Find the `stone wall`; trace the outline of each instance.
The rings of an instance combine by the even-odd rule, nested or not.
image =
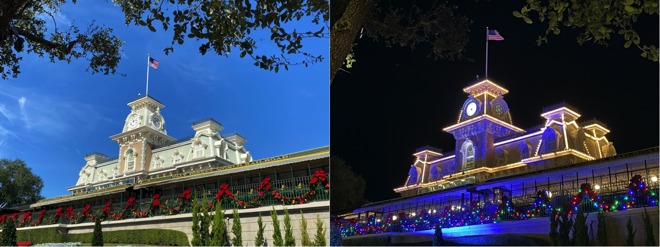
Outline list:
[[[181,231],[187,234],[189,242],[192,238],[192,213],[167,216],[159,216],[144,218],[102,222],[103,231],[128,230],[151,229],[168,229]],[[321,201],[298,205],[292,205],[286,206],[290,215],[293,232],[296,240],[296,245],[301,245],[301,232],[300,228],[301,216],[301,210],[307,222],[307,231],[312,241],[316,233],[316,226],[315,222],[317,217],[321,219],[324,223],[326,244],[329,244],[329,228],[330,224],[329,213],[329,201]],[[238,210],[241,220],[243,245],[252,246],[258,229],[257,221],[260,213],[265,227],[264,236],[268,242],[268,246],[274,246],[272,241],[273,230],[272,219],[270,215],[271,207],[261,207],[259,208]],[[86,223],[76,224],[71,225],[65,224],[18,228],[22,230],[52,228],[57,228],[62,232],[67,232],[71,234],[93,232],[94,227],[94,223],[90,222]],[[284,206],[274,206],[279,216],[281,234],[283,238],[285,234],[284,229]],[[225,213],[226,220],[231,238],[232,216],[232,210],[226,210]]]

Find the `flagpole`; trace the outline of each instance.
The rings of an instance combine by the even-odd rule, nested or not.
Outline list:
[[[147,70],[146,85],[146,96],[148,96],[148,89],[149,73],[149,69],[150,71],[149,67],[150,55],[148,52],[147,66]]]
[[[488,36],[489,34],[488,27],[486,27],[486,49],[485,66],[485,76],[487,80],[488,78],[488,40],[489,40]]]

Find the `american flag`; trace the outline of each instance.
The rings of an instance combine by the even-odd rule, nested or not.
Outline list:
[[[149,57],[149,66],[155,69],[157,69],[160,63],[159,62],[159,61],[153,58]]]
[[[505,39],[499,34],[497,30],[488,30],[488,40],[501,41]]]

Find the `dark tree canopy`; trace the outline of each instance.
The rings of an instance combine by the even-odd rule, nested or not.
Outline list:
[[[623,37],[625,48],[633,46],[641,50],[641,56],[658,63],[658,47],[647,39],[643,41],[634,26],[640,17],[658,15],[658,0],[613,0],[591,1],[574,0],[568,1],[553,1],[527,0],[526,4],[518,11],[513,11],[514,16],[522,19],[530,25],[534,22],[532,18],[538,19],[542,23],[547,21],[547,28],[544,34],[538,37],[537,41],[539,45],[547,43],[549,34],[560,35],[562,28],[569,28],[578,30],[577,43],[582,44],[590,41],[597,44],[607,46],[614,35]]]
[[[58,28],[54,17],[65,0],[2,0],[0,4],[0,75],[3,80],[11,76],[16,78],[20,72],[20,67],[19,63],[22,58],[22,53],[34,53],[40,56],[45,56],[52,62],[57,60],[69,62],[73,59],[87,59],[92,73],[114,74],[120,59],[120,53],[122,42],[112,34],[112,29],[92,23],[82,31],[74,25],[65,30]],[[48,23],[54,24],[54,29],[50,30],[46,27]],[[47,16],[44,20],[41,16]]]
[[[335,183],[332,185],[331,192],[331,213],[334,214],[345,213],[361,206],[367,202],[364,198],[364,192],[366,188],[366,181],[352,170],[340,157],[332,156],[331,159],[331,171],[333,178],[334,178],[342,182]]]
[[[175,44],[181,45],[188,39],[202,41],[198,51],[203,55],[212,50],[218,55],[227,56],[232,49],[237,49],[241,57],[246,56],[254,60],[254,64],[260,68],[277,72],[280,68],[287,69],[291,65],[307,65],[322,61],[324,54],[303,49],[303,40],[310,38],[328,38],[329,5],[328,1],[308,0],[284,0],[262,1],[236,0],[232,1],[218,0],[112,0],[125,13],[125,23],[145,27],[156,33],[158,25],[165,31],[172,29],[173,35],[172,44],[164,49],[167,54],[174,51]],[[113,30],[93,23],[82,30],[73,24],[65,30],[57,27],[55,16],[67,0],[0,0],[0,74],[2,78],[17,77],[20,72],[20,61],[24,53],[32,53],[48,57],[52,63],[56,60],[70,62],[74,59],[88,59],[91,73],[116,74],[123,42],[113,34]],[[270,34],[269,38],[279,50],[267,55],[257,47],[268,42],[255,37],[259,30]],[[297,25],[286,24],[311,21],[320,28],[313,30],[299,30]],[[70,0],[75,4],[77,0]]]
[[[0,204],[5,203],[9,205],[16,204],[23,204],[35,202],[43,198],[40,194],[43,187],[43,182],[40,177],[32,173],[32,169],[26,166],[23,160],[18,159],[14,160],[0,159]]]
[[[353,61],[351,50],[354,45],[359,45],[359,38],[365,37],[382,42],[387,47],[397,46],[406,47],[414,51],[419,45],[430,50],[428,57],[436,59],[462,59],[463,49],[467,46],[469,27],[471,20],[458,12],[457,7],[444,0],[413,2],[404,1],[400,2],[371,0],[332,0],[331,39],[331,82],[343,66],[350,66]],[[355,54],[355,57],[359,59],[359,54]]]

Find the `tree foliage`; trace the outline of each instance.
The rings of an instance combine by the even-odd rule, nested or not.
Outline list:
[[[430,47],[429,57],[435,59],[445,58],[450,59],[457,59],[462,58],[463,49],[467,45],[469,28],[471,20],[457,12],[457,7],[444,0],[438,0],[429,2],[413,3],[403,0],[403,4],[374,0],[333,0],[331,7],[331,41],[331,82],[342,66],[357,61],[352,57],[356,57],[359,64],[359,54],[350,54],[355,42],[364,36],[382,43],[388,47],[399,46],[413,50],[420,46]]]
[[[285,234],[284,245],[287,246],[295,246],[295,239],[293,235],[293,231],[290,217],[286,208],[284,208],[284,212],[285,214],[284,218]]]
[[[332,184],[333,187],[330,191],[332,200],[331,201],[331,213],[334,215],[342,213],[359,207],[365,203],[364,192],[366,189],[366,181],[359,175],[354,172],[350,166],[346,164],[344,160],[336,156],[332,156],[331,160],[332,174],[334,177],[341,178],[341,183]]]
[[[645,207],[644,209],[644,214],[642,215],[646,231],[646,242],[645,242],[647,246],[657,246],[654,235],[656,233],[653,229],[653,225],[651,221],[651,219]]]
[[[589,245],[589,237],[586,222],[588,215],[586,217],[583,212],[579,211],[577,213],[576,211],[575,223],[573,227],[573,237],[572,242],[574,246],[585,246]]]
[[[43,198],[40,194],[41,190],[43,187],[43,182],[40,177],[32,173],[32,169],[28,167],[23,160],[17,159],[16,160],[0,159],[0,204],[5,203],[10,205],[15,204],[23,204],[35,202]]]
[[[233,209],[233,216],[232,233],[234,234],[234,238],[230,239],[233,246],[243,246],[242,237],[242,228],[239,214],[237,209]]]
[[[307,221],[304,217],[304,214],[301,209],[300,215],[301,214],[300,228],[301,234],[301,245],[304,246],[310,246],[313,244],[309,237],[309,235],[307,229]]]
[[[284,241],[281,234],[279,222],[278,215],[274,207],[274,205],[271,214],[272,221],[273,227],[273,236],[272,234],[273,240],[273,245],[276,246],[284,246]]]
[[[257,220],[258,230],[255,239],[255,246],[264,246],[265,242],[264,236],[263,236],[265,228],[265,225],[264,225],[262,220],[261,213],[259,213],[258,222]]]
[[[631,220],[631,216],[629,216],[626,226],[627,232],[627,237],[625,243],[626,246],[634,246],[634,242],[635,236],[637,229],[633,229],[632,221]]]
[[[92,240],[92,246],[103,246],[104,244],[103,239],[103,235],[101,223],[101,219],[99,218],[97,218],[95,222],[94,233],[93,231]]]
[[[20,67],[19,63],[24,53],[32,53],[48,58],[52,63],[56,60],[70,62],[74,59],[87,59],[92,73],[114,74],[120,59],[120,51],[123,43],[112,33],[113,29],[92,23],[82,29],[72,24],[68,27],[58,27],[55,18],[65,0],[11,1],[0,1],[0,42],[0,76],[6,80],[9,76],[17,77],[20,72]],[[49,29],[49,22],[54,28]]]
[[[442,230],[440,224],[436,224],[435,227],[434,235],[432,243],[432,246],[440,246],[444,245],[444,242],[442,234]]]
[[[11,220],[12,219],[7,219],[5,224],[4,224],[2,228],[2,232],[0,234],[0,245],[5,246],[17,246],[16,239],[17,241],[15,221]]]
[[[173,29],[173,35],[171,45],[163,50],[167,54],[174,51],[174,46],[183,44],[187,38],[202,41],[198,51],[203,55],[210,51],[214,51],[217,55],[226,56],[236,47],[240,53],[240,57],[248,56],[254,60],[254,64],[263,69],[278,71],[282,67],[287,70],[289,65],[301,64],[306,65],[321,61],[323,57],[303,50],[303,39],[310,38],[323,38],[328,36],[324,33],[329,17],[329,1],[303,0],[290,1],[286,0],[258,1],[191,0],[187,1],[164,0],[154,1],[132,0],[112,0],[120,6],[125,14],[125,23],[146,27],[154,33],[159,25],[164,30]],[[249,34],[259,30],[267,30],[270,34],[270,39],[282,53],[279,54],[261,54],[257,51],[258,39]],[[285,25],[290,22],[308,21],[321,26],[318,30],[297,30],[296,27]],[[302,55],[303,59],[296,61],[289,59],[294,54]]]
[[[606,228],[607,228],[605,217],[603,212],[598,212],[597,218],[598,220],[597,229],[598,227],[597,234],[597,238],[601,245],[606,246],[608,245],[607,234]]]
[[[625,39],[624,47],[627,48],[633,45],[641,50],[642,57],[658,62],[658,47],[648,41],[643,42],[634,25],[642,15],[658,15],[658,0],[622,0],[582,1],[578,0],[560,1],[527,0],[526,4],[518,11],[513,11],[514,16],[522,19],[529,24],[533,23],[533,18],[543,22],[547,22],[547,28],[544,34],[538,37],[537,44],[548,43],[548,34],[560,35],[562,28],[569,28],[576,29],[580,32],[577,37],[577,43],[582,44],[589,41],[597,44],[607,46],[613,36],[620,35]]]
[[[200,215],[199,211],[201,206],[199,204],[196,198],[197,197],[193,197],[192,206],[192,236],[191,245],[194,246],[203,246],[204,244],[201,238],[200,231]]]
[[[326,229],[324,229],[324,223],[320,218],[318,214],[317,217],[315,224],[316,224],[317,230],[314,239],[314,246],[326,246],[326,241],[325,237],[326,233]]]
[[[181,1],[177,0],[158,0],[154,1],[134,0],[113,0],[114,5],[119,6],[125,13],[125,23],[147,28],[153,32],[159,27],[166,31],[172,29],[173,33],[171,45],[164,48],[166,54],[174,51],[175,45],[181,45],[188,39],[202,42],[198,49],[203,56],[211,49],[218,55],[227,56],[233,49],[237,49],[242,57],[247,56],[254,60],[254,64],[260,68],[277,72],[281,68],[287,69],[291,65],[307,65],[322,61],[323,55],[303,49],[303,40],[310,38],[327,38],[327,23],[329,19],[329,1],[301,0],[294,1],[280,0],[255,2],[250,1],[196,0]],[[57,26],[56,17],[67,0],[43,0],[21,1],[0,1],[0,64],[0,75],[4,80],[10,76],[17,77],[20,72],[20,61],[25,52],[47,57],[52,63],[56,60],[70,62],[75,59],[85,59],[89,61],[89,69],[94,73],[115,74],[120,61],[123,42],[113,34],[113,29],[92,23],[81,28],[72,24],[67,27]],[[262,30],[270,34],[269,40],[280,50],[274,54],[260,53],[256,47],[267,44],[257,33]],[[287,25],[292,22],[310,21],[317,25],[310,30],[299,30],[299,26]],[[77,0],[70,0],[75,4]]]
[[[213,220],[212,229],[211,239],[208,244],[212,246],[228,246],[228,239],[225,238],[227,229],[224,219],[224,213],[221,207],[221,203],[217,202],[215,207],[215,211]]]

